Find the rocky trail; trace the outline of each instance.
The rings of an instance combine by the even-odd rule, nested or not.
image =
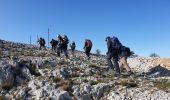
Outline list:
[[[70,56],[68,59],[63,56],[58,58],[57,55],[49,50],[38,50],[37,46],[19,43],[15,43],[2,40],[0,40],[0,100],[170,100],[170,59],[162,58],[140,57],[129,57],[128,62],[134,73],[133,75],[129,76],[114,77],[113,72],[107,71],[106,72],[107,64],[104,56],[92,55],[90,60],[87,60],[84,53],[76,50],[76,56],[74,57]]]

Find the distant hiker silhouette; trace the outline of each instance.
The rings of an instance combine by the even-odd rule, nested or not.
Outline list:
[[[58,43],[58,41],[53,39],[52,39],[50,43],[52,47],[52,51],[54,51],[55,53]]]
[[[68,58],[68,50],[67,52],[69,40],[66,34],[65,36],[64,34],[63,41],[64,39],[63,43],[63,47],[62,45],[63,51],[64,53],[67,58]]]
[[[76,46],[76,45],[74,41],[70,44],[71,50],[71,52],[74,57],[74,53]]]
[[[39,41],[38,39],[39,46],[40,44],[39,50],[41,50],[43,46],[44,50],[45,49],[45,45],[46,43],[44,38],[40,37]]]
[[[90,52],[92,48],[92,41],[88,39],[85,39],[84,48],[83,48],[85,51],[85,53],[88,58],[89,60],[90,58]]]
[[[68,59],[68,54],[67,50],[69,41],[68,37],[65,35],[63,37],[60,35],[59,34],[57,38],[58,40],[57,51],[57,55],[60,56],[63,51],[65,55]]]

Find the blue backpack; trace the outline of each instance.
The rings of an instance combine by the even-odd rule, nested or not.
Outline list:
[[[118,50],[119,52],[121,50],[122,46],[122,45],[118,39],[117,37],[113,36],[111,39],[113,43],[114,41],[115,45],[112,46],[113,48]]]

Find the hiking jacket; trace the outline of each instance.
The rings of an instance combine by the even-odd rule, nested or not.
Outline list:
[[[115,42],[110,39],[112,38],[108,38],[107,41],[108,54],[109,52],[113,52],[117,50],[115,49],[116,47],[116,43]]]

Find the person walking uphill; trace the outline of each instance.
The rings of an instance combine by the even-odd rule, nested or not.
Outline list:
[[[68,37],[65,35],[63,36],[65,37],[63,37],[59,35],[58,36],[58,40],[57,51],[57,55],[60,56],[63,51],[65,55],[68,59],[68,54],[67,50],[69,41]]]
[[[52,51],[54,51],[55,53],[58,43],[58,41],[53,39],[52,39],[50,43],[52,47]]]
[[[113,37],[114,38],[108,37],[106,39],[108,51],[107,52],[107,58],[108,68],[112,70],[114,70],[114,68],[115,66],[115,76],[121,75],[120,74],[120,70],[118,62],[118,47],[117,43],[118,45],[117,41],[118,39]],[[113,65],[112,63],[111,59],[112,61],[113,59]],[[116,41],[114,40],[116,39]],[[113,66],[114,63],[114,67]]]
[[[90,58],[90,53],[92,46],[92,41],[88,39],[85,40],[84,48],[83,48],[85,51],[86,55],[88,58],[89,60]]]
[[[70,44],[72,56],[74,56],[74,52],[76,47],[76,45],[74,41]]]
[[[66,57],[68,58],[68,52],[67,52],[69,40],[67,36],[65,35],[64,34],[63,40],[63,44],[62,48]]]
[[[63,42],[64,42],[63,38],[59,35],[57,37],[58,44],[57,45],[57,56],[59,56],[60,57],[63,46]]]
[[[38,39],[39,46],[40,44],[39,50],[41,50],[43,46],[44,50],[45,49],[45,45],[46,43],[44,38],[40,37],[39,41]]]

